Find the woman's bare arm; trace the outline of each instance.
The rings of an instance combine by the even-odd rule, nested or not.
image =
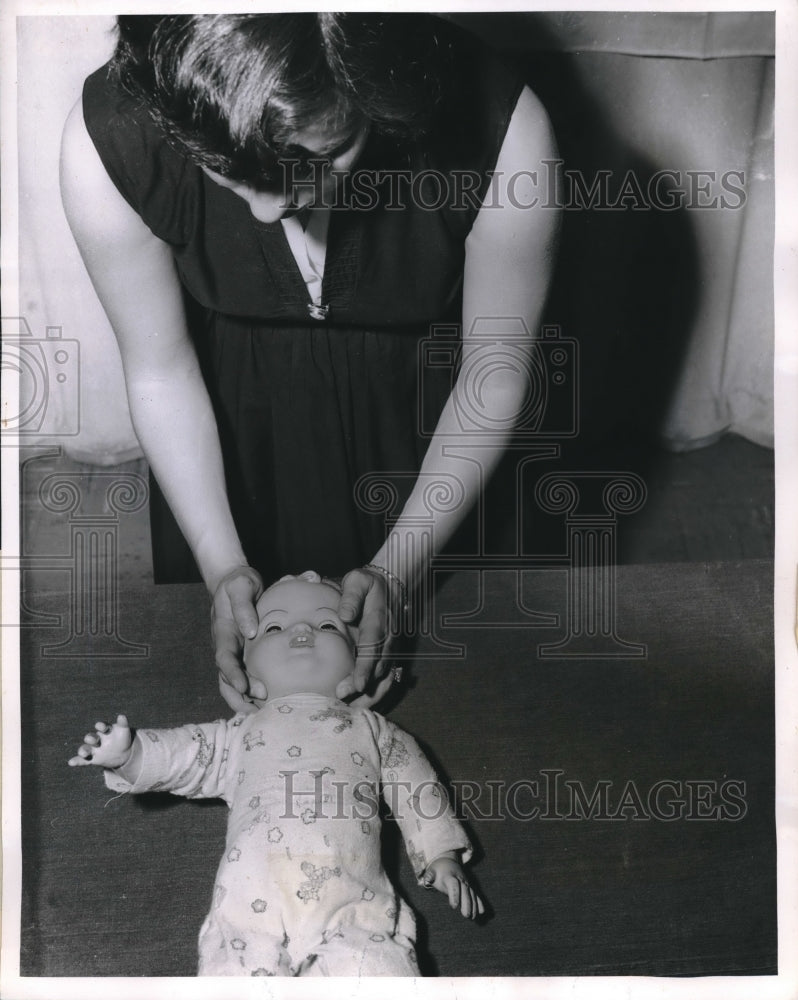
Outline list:
[[[372,561],[401,578],[410,587],[417,585],[426,565],[425,556],[441,550],[471,508],[505,450],[513,432],[514,419],[522,408],[530,390],[528,363],[546,299],[554,262],[559,222],[558,212],[540,198],[546,160],[556,158],[556,148],[548,117],[528,87],[521,94],[499,153],[489,207],[482,206],[466,242],[466,259],[464,279],[462,364],[453,392],[444,407],[422,465],[420,476],[393,531]],[[513,341],[512,350],[517,360],[516,370],[498,365],[478,385],[475,376],[491,370],[491,353],[501,345],[519,318],[529,334]],[[449,509],[436,513],[432,521],[424,497],[437,481],[443,496],[454,482],[462,498]],[[358,685],[368,673],[371,664],[358,662]],[[432,553],[425,541],[432,541]]]
[[[248,566],[230,513],[216,422],[187,328],[180,287],[170,248],[156,237],[120,194],[108,176],[86,129],[80,102],[71,111],[63,133],[61,156],[62,199],[68,220],[89,275],[114,330],[121,354],[131,416],[141,447],[190,546],[210,593],[219,597],[220,586],[232,573],[233,589],[226,602],[215,600],[217,661],[221,671],[243,691],[244,677],[238,665],[238,644],[231,624],[254,629],[257,623],[252,602],[261,581]]]

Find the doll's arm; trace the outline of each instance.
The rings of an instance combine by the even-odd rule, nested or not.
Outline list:
[[[96,733],[87,733],[76,755],[68,761],[71,766],[99,765],[105,768],[105,783],[115,791],[138,793],[159,790],[190,798],[227,798],[228,757],[245,716],[239,715],[227,720],[162,729],[141,729],[133,733],[125,716],[119,715],[116,724],[96,723]]]
[[[463,917],[473,919],[485,913],[484,904],[480,896],[470,884],[458,856],[458,852],[451,851],[443,854],[430,863],[421,879],[425,888],[434,888],[448,896],[450,906],[455,910],[459,909]]]
[[[470,859],[473,849],[430,762],[415,739],[379,714],[370,714],[377,724],[377,736],[381,762],[382,792],[405,841],[409,859],[420,883],[428,888],[435,888],[447,896],[453,909],[459,909],[464,917],[475,918],[485,912],[484,904],[477,893],[472,889],[464,872],[463,863]]]
[[[77,754],[69,760],[69,766],[79,766],[94,765],[118,771],[128,780],[134,780],[140,769],[141,755],[141,747],[125,716],[120,714],[115,723],[96,722],[95,732],[86,734]]]

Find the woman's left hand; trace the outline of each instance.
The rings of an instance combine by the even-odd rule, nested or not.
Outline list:
[[[354,569],[343,578],[343,591],[339,604],[339,615],[346,624],[356,626],[359,632],[357,658],[353,675],[341,682],[337,691],[338,698],[347,698],[354,694],[362,693],[355,703],[368,707],[383,698],[392,684],[392,676],[387,659],[390,640],[390,615],[387,582],[381,575],[366,568]],[[372,690],[375,680],[377,689]]]

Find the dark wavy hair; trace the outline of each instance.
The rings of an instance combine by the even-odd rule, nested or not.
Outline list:
[[[279,14],[118,16],[118,42],[110,68],[127,91],[142,100],[168,138],[199,164],[232,179],[264,188],[275,182],[280,160],[294,157],[290,136],[314,124],[341,131],[369,122],[374,133],[400,144],[417,141],[435,129],[436,119],[456,84],[456,29],[438,16],[419,14],[351,13],[287,13]]]

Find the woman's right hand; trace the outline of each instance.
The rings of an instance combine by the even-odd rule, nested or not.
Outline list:
[[[216,664],[219,671],[219,686],[221,695],[235,712],[251,712],[257,709],[247,697],[266,698],[266,692],[262,682],[254,681],[251,689],[241,663],[245,639],[254,637],[257,631],[258,619],[255,604],[265,588],[260,576],[252,567],[240,566],[226,575],[217,586],[213,597],[211,615]]]

